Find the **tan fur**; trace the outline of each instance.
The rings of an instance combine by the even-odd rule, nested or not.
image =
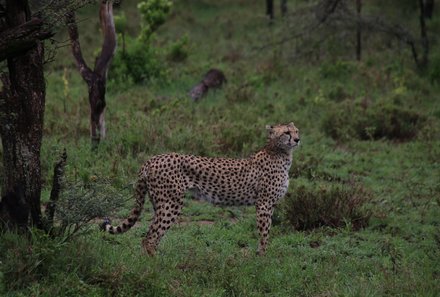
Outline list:
[[[293,149],[299,145],[299,132],[295,125],[291,123],[286,125],[268,126],[268,140],[266,146],[256,153],[245,159],[211,158],[173,153],[154,156],[141,167],[135,188],[136,204],[129,217],[120,226],[114,227],[106,222],[105,229],[110,233],[122,233],[132,227],[139,217],[144,204],[144,199],[147,191],[154,209],[154,219],[142,244],[144,249],[148,254],[153,255],[163,235],[177,220],[182,208],[185,193],[189,191],[197,198],[208,201],[217,205],[256,205],[257,225],[261,237],[258,249],[259,254],[265,254],[274,205],[287,191],[289,179],[288,172],[291,165]]]

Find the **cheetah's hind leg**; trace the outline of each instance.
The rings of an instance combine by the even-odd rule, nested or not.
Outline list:
[[[154,199],[155,197],[152,198],[157,201],[153,221],[149,227],[146,237],[142,242],[143,251],[147,253],[148,255],[153,256],[161,239],[165,233],[172,225],[176,223],[181,211],[183,204],[184,194],[175,195],[174,199],[167,200],[165,199]]]

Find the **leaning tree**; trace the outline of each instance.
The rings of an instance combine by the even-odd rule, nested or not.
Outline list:
[[[0,227],[25,227],[30,225],[43,228],[40,202],[41,186],[41,176],[40,153],[43,134],[43,123],[45,107],[45,83],[43,66],[45,59],[44,51],[45,47],[44,41],[53,36],[61,17],[85,4],[91,0],[62,0],[56,1],[0,0],[0,76],[1,80],[0,101],[0,133],[2,145],[3,168],[1,175]]]

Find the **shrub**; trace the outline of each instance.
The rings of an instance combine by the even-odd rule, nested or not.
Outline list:
[[[98,180],[97,176],[92,176],[88,182],[67,183],[63,186],[63,190],[60,197],[56,205],[55,219],[56,225],[50,234],[62,237],[66,240],[87,230],[91,225],[89,223],[95,218],[107,216],[113,210],[123,205],[123,197],[111,186],[109,182]]]
[[[148,40],[151,36],[153,32],[157,30],[165,21],[167,17],[171,10],[172,2],[167,0],[147,0],[141,1],[138,5],[138,9],[141,15],[142,23],[142,30],[140,36],[144,41]]]
[[[126,48],[125,53],[121,51],[116,52],[109,73],[109,83],[119,88],[126,88],[132,85],[148,81],[154,78],[164,78],[166,70],[165,69],[158,50],[144,42],[138,39],[127,38],[126,39]]]
[[[375,103],[369,106],[362,106],[361,104],[348,101],[345,101],[340,104],[333,106],[324,118],[322,126],[326,134],[337,140],[346,140],[351,138],[355,138],[363,140],[384,138],[392,140],[408,140],[414,138],[422,127],[426,120],[425,116],[416,111],[399,106],[393,103],[383,101]]]
[[[311,182],[302,183],[297,179],[292,185],[281,206],[282,210],[282,215],[285,222],[292,226],[297,230],[308,230],[325,226],[336,228],[343,227],[348,224],[352,226],[353,230],[357,230],[368,225],[369,220],[371,213],[365,209],[365,204],[371,200],[371,196],[369,192],[359,184],[352,182],[345,184],[343,183],[335,184]]]
[[[373,108],[368,110],[367,115],[366,122],[363,127],[357,126],[358,134],[362,139],[372,138],[377,139],[383,138],[405,140],[414,138],[425,120],[424,116],[415,111],[394,105],[379,103],[374,106]],[[371,128],[370,132],[365,128]]]
[[[165,73],[165,69],[158,50],[152,46],[153,33],[164,23],[171,9],[172,2],[167,0],[145,0],[138,3],[138,9],[140,13],[142,22],[142,29],[138,37],[133,39],[125,36],[126,22],[125,14],[115,17],[116,30],[121,34],[123,47],[123,51],[117,51],[112,62],[111,70],[109,73],[109,83],[117,88],[126,88],[132,85],[148,81],[153,78],[163,78]]]
[[[182,62],[186,60],[189,54],[189,39],[187,35],[186,35],[181,38],[175,42],[171,44],[168,55],[167,56],[168,60],[172,61],[173,62]]]

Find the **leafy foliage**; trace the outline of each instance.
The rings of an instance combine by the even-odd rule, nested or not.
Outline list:
[[[146,44],[142,40],[126,37],[126,48],[125,52],[119,51],[115,54],[109,73],[109,80],[110,86],[119,89],[125,89],[133,85],[149,81],[155,78],[164,78],[166,71],[159,50]]]
[[[140,36],[144,41],[148,41],[152,34],[154,32],[164,23],[167,17],[171,10],[172,2],[168,0],[146,0],[142,1],[138,4],[138,8],[141,15],[142,21],[142,28]]]
[[[125,13],[124,14],[123,12],[119,14],[114,16],[115,29],[117,33],[125,33],[127,26],[127,19]]]
[[[147,82],[154,78],[164,78],[166,69],[161,51],[152,45],[153,34],[165,21],[171,9],[172,2],[165,0],[149,0],[140,2],[137,6],[142,20],[142,26],[140,34],[136,39],[125,35],[127,20],[125,14],[121,14],[115,18],[115,24],[117,32],[122,34],[123,50],[116,53],[114,57],[109,75],[110,86],[112,86],[116,89],[125,89],[132,85]],[[171,49],[175,59],[181,60],[186,58],[186,53],[184,49],[187,41],[184,38]]]
[[[186,60],[189,54],[189,39],[188,35],[186,35],[181,38],[175,42],[170,45],[169,52],[167,56],[168,59],[173,62],[182,62]]]

